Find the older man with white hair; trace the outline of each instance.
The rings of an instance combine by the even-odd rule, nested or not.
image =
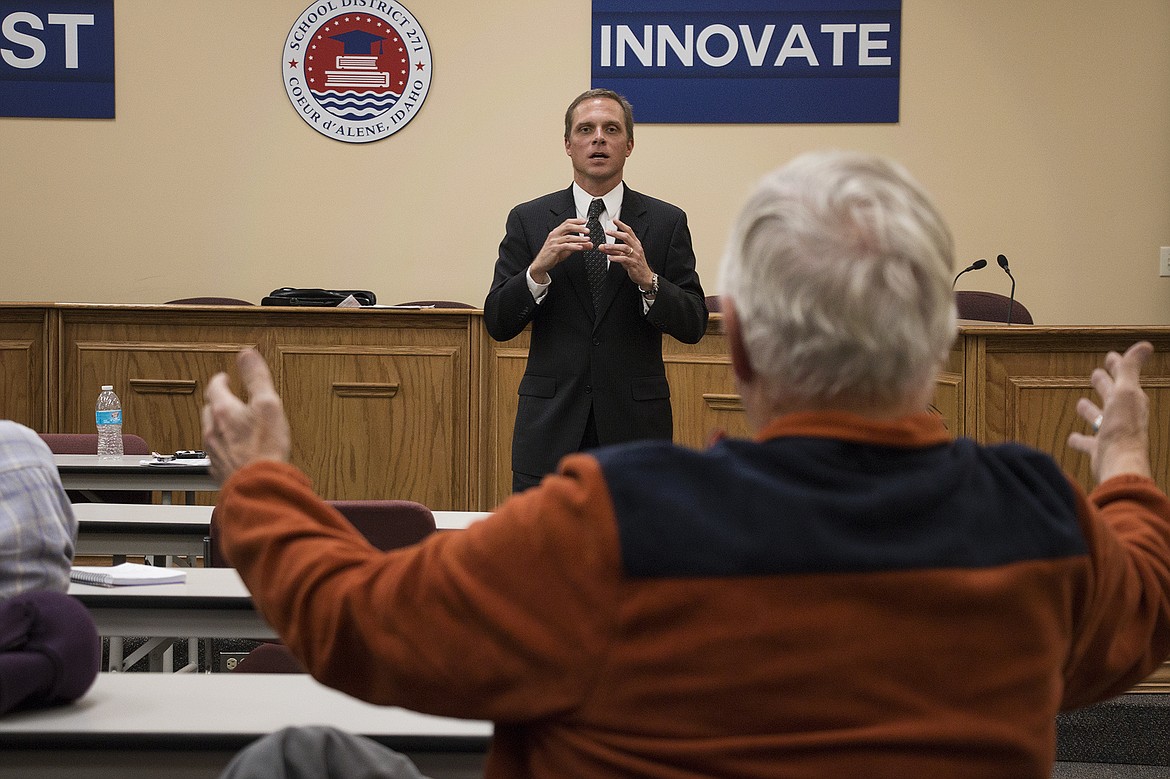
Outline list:
[[[1055,713],[1118,693],[1150,673],[1170,652],[1170,503],[1149,477],[1147,401],[1138,381],[1150,344],[1111,354],[1091,378],[1100,401],[1080,400],[1077,412],[1099,429],[1070,435],[1070,445],[1088,454],[1100,484],[1087,496],[1045,455],[1014,443],[988,447],[950,437],[938,418],[926,412],[938,370],[956,334],[950,233],[929,198],[899,165],[870,155],[834,152],[804,155],[763,180],[736,223],[724,261],[722,293],[732,365],[754,436],[695,451],[661,442],[627,444],[565,457],[556,476],[500,505],[494,516],[459,534],[438,534],[416,548],[378,553],[312,492],[306,477],[288,463],[290,433],[266,366],[254,351],[240,355],[247,405],[231,393],[223,375],[210,382],[204,416],[205,444],[224,483],[219,504],[224,547],[268,620],[319,680],[369,701],[497,722],[487,777],[774,777],[885,776],[1048,777],[1054,761]]]

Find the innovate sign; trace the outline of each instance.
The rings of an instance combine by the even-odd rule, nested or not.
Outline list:
[[[114,33],[113,0],[0,0],[0,116],[33,117],[113,118],[115,114],[114,85]]]
[[[592,0],[592,86],[610,88],[626,96],[634,106],[637,121],[656,123],[889,123],[898,122],[902,0],[642,0]]]

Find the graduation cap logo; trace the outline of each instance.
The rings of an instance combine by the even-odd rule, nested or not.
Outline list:
[[[404,88],[408,77],[409,63],[401,37],[393,31],[375,32],[361,27],[330,33],[343,25],[328,25],[317,35],[322,42],[322,49],[336,51],[336,45],[324,46],[326,40],[336,41],[342,45],[342,53],[332,55],[334,67],[323,71],[324,80],[311,79],[310,84],[326,92],[385,91],[400,95]],[[398,57],[385,56],[388,40],[392,52],[398,52]],[[379,67],[384,59],[386,70]]]
[[[420,24],[409,11],[394,0],[387,0],[358,13],[347,11],[331,13],[319,2],[304,10],[289,32],[284,50],[285,89],[301,118],[323,134],[348,142],[363,143],[391,135],[414,117],[430,89],[431,49]]]
[[[378,42],[378,57],[384,54],[382,42],[386,40],[386,36],[370,33],[360,29],[356,29],[346,32],[328,36],[332,39],[340,41],[344,47],[344,55],[356,55],[367,56],[372,54],[373,43]]]

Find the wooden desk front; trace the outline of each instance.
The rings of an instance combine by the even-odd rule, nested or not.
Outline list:
[[[958,348],[962,359],[961,374],[966,402],[962,406],[962,433],[986,444],[1014,440],[1051,454],[1085,489],[1091,488],[1088,458],[1066,447],[1068,434],[1073,431],[1089,432],[1087,424],[1075,413],[1076,400],[1083,396],[1097,399],[1089,379],[1092,369],[1102,366],[1105,354],[1111,350],[1121,352],[1140,339],[1152,341],[1156,351],[1144,369],[1142,383],[1150,399],[1150,442],[1154,478],[1165,492],[1170,486],[1170,327],[1065,327],[980,325],[964,327]]]
[[[127,431],[143,436],[157,451],[198,447],[203,389],[214,372],[231,369],[239,347],[254,345],[268,358],[293,426],[295,463],[303,468],[326,499],[409,498],[439,510],[488,510],[509,494],[511,432],[527,351],[528,333],[502,344],[488,338],[479,310],[303,309],[263,307],[147,306],[0,303],[0,414],[44,432],[86,432],[92,428],[93,403],[100,385],[113,382],[122,394]],[[1170,480],[1170,327],[1006,326],[966,322],[940,376],[934,406],[952,432],[986,442],[1016,439],[1050,453],[1087,487],[1086,459],[1064,446],[1068,431],[1084,428],[1073,409],[1076,397],[1093,394],[1087,377],[1109,349],[1123,349],[1140,337],[1153,341],[1157,351],[1145,374],[1151,401],[1151,438],[1156,478],[1165,490]],[[664,352],[675,415],[675,440],[688,446],[702,446],[716,429],[738,436],[748,431],[727,358],[721,317],[715,314],[701,343],[690,346],[665,337]]]
[[[141,435],[157,452],[201,448],[200,410],[208,380],[220,370],[234,374],[235,356],[242,347],[255,347],[267,358],[293,428],[293,461],[307,472],[322,495],[335,499],[409,498],[436,509],[471,509],[476,502],[470,486],[471,318],[467,313],[436,310],[306,309],[271,307],[59,305],[46,309],[48,354],[54,355],[46,417],[24,422],[41,431],[90,431],[97,388],[108,383],[116,386],[123,404],[125,432]],[[33,325],[22,320],[9,325],[20,334]]]
[[[1143,382],[1150,397],[1151,445],[1155,478],[1164,491],[1170,486],[1170,336],[1170,327],[1010,326],[965,322],[938,378],[933,407],[953,434],[992,444],[1014,439],[1050,454],[1087,489],[1091,487],[1087,458],[1065,446],[1069,431],[1087,429],[1075,412],[1075,401],[1082,396],[1095,397],[1088,377],[1109,350],[1122,351],[1137,340],[1151,340],[1157,351],[1145,370]],[[720,315],[712,315],[706,336],[695,346],[664,338],[664,355],[675,417],[675,442],[701,448],[717,430],[736,437],[749,434],[732,375]],[[495,343],[480,329],[480,384],[483,400],[480,404],[480,491],[488,504],[506,499],[511,490],[510,454],[512,426],[518,402],[516,392],[524,369],[528,340],[527,331],[506,344]]]

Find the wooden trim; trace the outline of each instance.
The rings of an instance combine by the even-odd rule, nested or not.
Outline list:
[[[354,398],[393,398],[399,391],[400,383],[350,382],[332,382],[332,391],[337,397]]]
[[[197,381],[192,379],[165,379],[161,380],[130,378],[129,383],[131,390],[140,394],[162,394],[185,395],[194,394],[197,387]]]
[[[703,393],[701,396],[707,407],[714,411],[722,411],[743,412],[744,409],[741,397],[737,394]]]

